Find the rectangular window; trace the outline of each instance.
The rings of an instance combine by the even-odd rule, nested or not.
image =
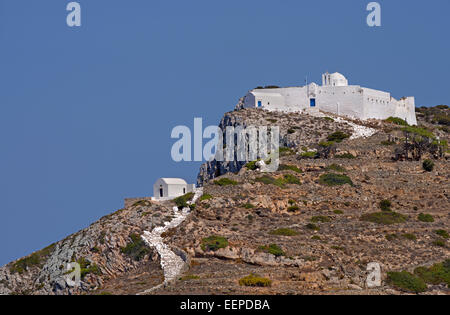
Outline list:
[[[258,107],[262,107],[262,101],[258,101]]]
[[[310,101],[310,107],[316,107],[316,99],[315,98],[311,98]]]

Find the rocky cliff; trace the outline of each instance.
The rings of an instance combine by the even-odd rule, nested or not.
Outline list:
[[[327,119],[306,114],[296,113],[291,113],[287,114],[276,112],[269,112],[256,109],[242,109],[226,113],[219,123],[219,128],[224,132],[223,139],[225,147],[228,145],[225,133],[227,126],[236,127],[240,126],[244,127],[255,126],[278,126],[280,129],[280,147],[296,148],[297,147],[310,146],[326,139],[328,134],[339,130],[352,134],[353,130],[351,126],[345,123],[336,122],[332,119]],[[229,172],[236,173],[249,161],[244,162],[236,161],[229,162],[225,161],[219,161],[215,160],[208,162],[201,166],[197,180],[197,184],[201,186],[208,181]],[[322,114],[320,116],[327,117]]]

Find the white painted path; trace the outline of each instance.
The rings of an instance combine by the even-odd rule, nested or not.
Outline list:
[[[164,222],[165,226],[154,228],[151,232],[145,231],[141,237],[148,246],[156,249],[160,257],[161,267],[164,273],[164,283],[158,286],[138,294],[148,293],[177,278],[183,269],[185,263],[182,258],[173,252],[168,245],[164,243],[161,235],[169,230],[178,226],[186,219],[190,212],[190,208],[185,208],[180,211],[177,207],[173,207],[173,213],[174,219],[169,222]],[[203,195],[203,188],[196,188],[194,192],[194,197],[188,204],[193,204]]]
[[[313,115],[311,116],[320,117],[330,117],[334,119],[334,121],[342,124],[346,124],[351,126],[353,130],[352,137],[351,135],[350,140],[361,138],[366,138],[370,137],[378,131],[375,129],[354,123],[342,117],[332,114],[325,114],[321,112],[314,112],[309,114]]]

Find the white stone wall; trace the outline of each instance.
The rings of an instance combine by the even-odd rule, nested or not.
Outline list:
[[[244,100],[244,108],[253,108],[258,107],[258,101],[262,101],[262,109],[276,111],[296,112],[309,107],[309,100],[307,100],[307,87],[291,87],[289,88],[270,89],[260,90],[253,90],[247,94]]]
[[[397,106],[395,116],[406,120],[410,125],[417,125],[417,121],[415,111],[415,98],[413,97],[408,97],[402,99],[397,102]]]
[[[187,185],[181,185],[169,184],[168,187],[168,193],[169,197],[173,197],[175,198],[183,195],[187,193],[188,193],[188,189]]]
[[[319,109],[323,111],[356,118],[364,118],[364,112],[363,95],[359,86],[350,86],[340,87],[328,86],[326,87],[320,87],[316,103]]]
[[[258,107],[258,102],[261,102],[261,108],[264,109],[283,110],[285,107],[285,99],[282,95],[278,93],[278,90],[284,90],[282,89],[267,89],[263,90],[255,90],[249,93],[246,97],[244,101],[244,108]]]
[[[316,98],[316,110],[320,110],[363,120],[370,119],[385,119],[389,117],[398,117],[407,120],[408,123],[413,125],[417,124],[415,110],[415,102],[414,97],[410,97],[399,100],[399,101],[391,97],[390,93],[362,87],[355,85],[348,86],[345,77],[338,73],[323,75],[323,86],[319,86],[312,82],[309,86],[272,89],[262,89],[250,91],[244,99],[244,107],[249,108],[258,107],[258,101],[262,101],[262,109],[276,111],[293,112],[297,112],[310,109],[310,98]]]
[[[183,195],[189,192],[192,192],[194,188],[193,185],[183,184],[167,184],[164,180],[160,179],[153,185],[153,190],[154,198],[157,200],[169,200]],[[160,194],[160,189],[162,185],[163,191],[163,196],[161,199]]]
[[[364,107],[365,109],[363,119],[375,118],[376,119],[385,119],[392,116],[395,116],[396,106],[396,100],[390,97],[392,96],[388,93],[367,88],[363,88]]]

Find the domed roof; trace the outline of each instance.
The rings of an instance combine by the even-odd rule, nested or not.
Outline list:
[[[345,76],[340,73],[336,72],[334,73],[329,75],[329,85],[334,86],[348,86],[348,81]]]
[[[345,81],[347,80],[345,76],[343,74],[336,72],[330,75],[330,76],[332,80],[345,80]]]

